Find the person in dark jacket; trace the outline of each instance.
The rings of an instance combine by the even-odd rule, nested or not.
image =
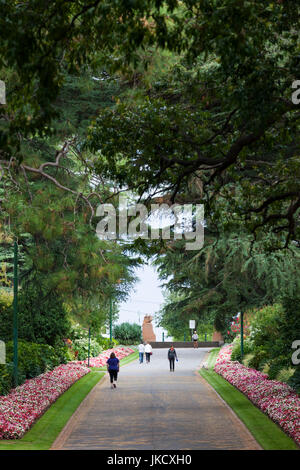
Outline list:
[[[110,357],[107,361],[107,369],[109,373],[110,377],[111,389],[116,388],[116,384],[112,381],[117,381],[118,374],[119,370],[119,359],[114,355],[116,354],[112,352],[110,355]]]
[[[170,367],[170,371],[171,371],[175,372],[174,371],[175,358],[177,362],[178,360],[177,356],[176,351],[172,345],[168,351],[168,356]]]

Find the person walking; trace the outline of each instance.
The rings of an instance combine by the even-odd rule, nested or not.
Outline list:
[[[170,371],[173,371],[174,373],[175,358],[177,362],[178,360],[176,351],[173,346],[172,344],[170,348],[168,351],[168,358],[170,366]]]
[[[152,354],[152,346],[148,343],[146,341],[145,347],[146,363],[150,363],[150,357]]]
[[[107,361],[107,369],[109,373],[110,377],[111,389],[116,388],[116,383],[114,383],[114,381],[117,382],[117,379],[119,371],[119,359],[116,357],[114,352],[113,351],[110,355],[110,357]]]
[[[144,343],[141,342],[138,346],[139,358],[140,365],[142,362],[143,364],[144,355],[145,351],[145,347]]]
[[[192,336],[193,344],[194,348],[198,348],[198,335],[195,329],[193,336],[192,334]]]

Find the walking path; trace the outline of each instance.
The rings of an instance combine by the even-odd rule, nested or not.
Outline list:
[[[108,377],[100,381],[77,410],[51,448],[66,450],[73,449],[140,450],[176,450],[211,449],[249,450],[260,449],[259,445],[232,411],[197,372],[208,349],[177,349],[179,362],[175,362],[175,372],[170,372],[167,357],[167,349],[154,349],[150,364],[140,364],[137,360],[121,368],[116,390],[111,390]]]

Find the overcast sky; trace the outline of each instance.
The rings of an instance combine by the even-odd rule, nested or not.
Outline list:
[[[152,323],[157,342],[161,341],[163,330],[165,333],[165,340],[167,337],[166,331],[161,328],[156,326],[155,315],[159,310],[164,300],[162,289],[160,286],[161,282],[154,267],[149,264],[139,268],[136,271],[137,275],[140,280],[135,284],[134,289],[131,293],[127,302],[120,305],[118,324],[125,322],[136,323],[142,325],[144,316],[147,315],[152,315],[154,319],[153,319]]]

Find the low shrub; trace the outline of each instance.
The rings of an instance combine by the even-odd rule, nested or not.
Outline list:
[[[288,383],[299,395],[300,393],[300,367],[298,366],[295,371],[292,377],[289,378]]]
[[[245,355],[243,362],[243,363],[245,366],[249,366],[249,363],[252,359],[254,355],[252,353],[248,353],[250,354]]]
[[[30,379],[48,371],[52,370],[59,365],[68,361],[67,354],[67,348],[63,347],[59,347],[55,349],[51,346],[44,344],[31,343],[24,341],[18,341],[18,385],[22,384],[26,379]],[[0,366],[0,395],[6,395],[11,389],[13,385],[13,376],[14,372],[13,365],[13,342],[9,341],[6,345],[6,364]]]
[[[240,336],[237,336],[234,341],[233,344],[233,348],[231,356],[233,362],[234,361],[242,362]],[[244,341],[243,345],[244,353],[244,357],[252,352],[252,347],[251,343],[248,338],[245,338]]]
[[[261,347],[256,347],[252,352],[252,357],[250,361],[249,362],[249,367],[262,371],[269,358],[268,352],[265,350],[263,346],[259,346]]]
[[[77,359],[80,360],[84,360],[88,357],[89,345],[89,340],[88,335],[87,337],[83,337],[79,339],[75,339],[72,343],[72,347],[73,351],[75,351]],[[92,357],[99,355],[102,351],[103,349],[95,339],[91,338],[90,341],[90,356]]]
[[[132,324],[128,322],[126,322],[121,324],[114,327],[114,336],[121,344],[128,345],[137,344],[141,341],[142,333],[141,326],[137,324]]]
[[[282,382],[288,383],[289,379],[294,375],[295,371],[295,369],[293,368],[284,368],[280,370],[276,377],[276,380]]]
[[[269,368],[269,372],[268,374],[270,379],[274,379],[275,380],[278,375],[283,368],[286,368],[286,356],[284,355],[279,355],[279,356],[271,361],[270,360]]]
[[[0,396],[8,394],[13,385],[12,380],[12,374],[7,364],[1,364],[0,367]]]
[[[119,345],[119,342],[115,339],[113,337],[111,342],[110,338],[105,338],[101,336],[97,336],[96,339],[100,346],[105,350],[113,348]]]

